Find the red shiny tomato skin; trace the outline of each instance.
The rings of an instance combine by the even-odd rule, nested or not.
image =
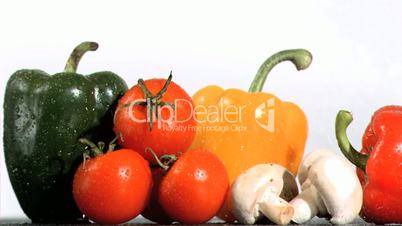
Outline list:
[[[192,143],[195,136],[196,128],[196,123],[193,112],[194,105],[190,96],[180,86],[172,81],[163,95],[162,101],[165,102],[175,104],[175,109],[166,106],[160,111],[161,115],[161,120],[156,120],[156,116],[153,117],[152,130],[150,128],[147,118],[147,106],[136,106],[124,107],[126,104],[144,100],[144,94],[140,87],[136,85],[126,92],[124,96],[119,100],[117,109],[115,114],[114,127],[114,132],[119,136],[119,144],[126,148],[131,148],[137,151],[147,160],[153,165],[157,165],[154,156],[145,150],[150,147],[158,157],[168,154],[176,154],[185,152]],[[144,82],[145,85],[154,96],[162,89],[167,79],[151,79]]]
[[[142,212],[149,198],[152,185],[152,177],[148,162],[135,151],[128,149],[122,149],[107,153],[101,156],[90,159],[80,165],[75,174],[73,185],[73,196],[79,208],[83,214],[91,220],[101,224],[118,224],[126,222],[134,218]]]
[[[159,186],[159,202],[167,214],[173,219],[184,224],[201,224],[206,222],[216,215],[220,209],[224,201],[229,188],[229,181],[227,172],[225,167],[219,158],[210,151],[198,149],[196,150],[190,150],[182,155],[169,170]]]

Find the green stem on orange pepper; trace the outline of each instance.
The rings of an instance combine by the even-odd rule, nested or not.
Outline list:
[[[291,61],[295,65],[297,70],[303,70],[309,67],[312,61],[312,56],[310,52],[304,49],[293,49],[291,50],[287,50],[281,51],[273,55],[266,60],[260,67],[249,89],[249,92],[261,92],[263,88],[264,84],[269,73],[276,65],[284,61]]]

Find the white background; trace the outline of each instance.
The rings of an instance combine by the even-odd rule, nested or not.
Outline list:
[[[209,84],[218,84],[226,88],[235,87],[246,90],[259,66],[268,56],[282,49],[295,48],[305,48],[311,51],[314,57],[311,67],[307,71],[299,72],[289,63],[283,63],[274,69],[267,81],[264,91],[274,93],[282,99],[295,102],[303,108],[309,119],[309,135],[306,152],[319,148],[330,148],[338,153],[334,132],[334,120],[338,109],[348,109],[354,113],[355,120],[348,133],[356,147],[360,149],[360,139],[373,111],[381,106],[389,104],[401,104],[402,100],[402,1],[396,1],[275,1],[159,1],[136,2],[132,1],[65,1],[0,1],[0,98],[2,102],[7,78],[15,71],[22,68],[37,68],[52,73],[61,71],[72,48],[82,41],[95,40],[101,45],[97,52],[87,54],[82,61],[78,71],[84,74],[104,70],[111,70],[123,77],[131,87],[138,78],[165,77],[173,70],[175,80],[191,94]],[[4,156],[1,150],[0,159],[0,219],[24,216],[12,191],[4,164]]]

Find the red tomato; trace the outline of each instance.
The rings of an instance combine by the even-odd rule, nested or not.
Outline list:
[[[174,104],[174,109],[167,105],[157,110],[151,106],[154,111],[152,115],[152,128],[151,130],[147,106],[144,101],[145,96],[144,92],[138,84],[134,86],[119,100],[117,109],[115,114],[114,131],[119,137],[119,144],[126,148],[131,148],[137,151],[154,166],[156,163],[154,157],[148,152],[144,150],[151,147],[159,157],[166,154],[174,154],[185,152],[191,144],[194,138],[196,130],[196,122],[193,113],[193,103],[191,97],[179,86],[175,82],[170,82],[166,91],[162,96],[160,100],[155,99],[156,102],[160,102],[160,107],[164,103]],[[166,79],[151,79],[145,81],[144,85],[152,95],[156,95],[163,87],[167,81]],[[161,120],[157,120],[157,112],[160,112]],[[135,106],[129,105],[140,102],[144,104]]]
[[[159,189],[159,202],[165,211],[171,218],[184,224],[199,224],[204,223],[214,217],[221,207],[225,199],[229,186],[229,181],[226,169],[221,161],[217,156],[210,152],[205,150],[192,150],[183,154],[174,164],[169,170],[161,183]]]
[[[79,167],[75,174],[73,185],[73,196],[80,210],[84,214],[90,219],[98,223],[105,224],[117,224],[126,222],[134,218],[141,213],[144,208],[149,197],[152,185],[152,178],[150,169],[147,161],[142,158],[137,152],[129,149],[123,149],[111,152],[98,157],[88,160]]]
[[[142,213],[142,216],[151,221],[161,224],[169,224],[173,222],[173,221],[165,212],[159,203],[159,187],[162,180],[166,174],[165,170],[159,167],[154,167],[152,168],[151,168],[153,180],[153,186],[151,196],[149,201],[146,207]]]

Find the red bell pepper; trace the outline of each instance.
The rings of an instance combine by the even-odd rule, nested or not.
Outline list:
[[[364,192],[362,216],[366,221],[383,224],[388,223],[402,223],[402,106],[386,106],[376,111],[372,117],[371,123],[368,126],[363,137],[363,146],[361,151],[357,152],[350,143],[346,135],[346,129],[353,119],[351,113],[346,111],[340,111],[337,116],[336,121],[336,135],[339,147],[343,153],[353,164],[357,166],[357,172],[361,182]]]

